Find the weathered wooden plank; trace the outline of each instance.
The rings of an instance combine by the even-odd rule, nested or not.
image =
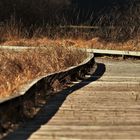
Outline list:
[[[41,113],[37,116],[35,120],[24,127],[18,130],[10,136],[8,138],[11,140],[14,138],[18,139],[27,138],[31,140],[47,139],[48,140],[82,140],[105,139],[109,140],[116,139],[125,139],[129,140],[134,139],[140,139],[140,76],[140,71],[139,67],[140,63],[135,62],[136,66],[131,62],[127,61],[118,61],[114,62],[111,60],[106,59],[106,60],[99,59],[98,62],[103,62],[106,67],[106,71],[102,77],[96,81],[91,81],[96,77],[90,77],[90,79],[83,82],[74,82],[73,85],[78,84],[77,90],[72,90],[72,88],[66,90],[61,94],[56,96],[46,105]],[[54,114],[50,114],[55,110],[57,110]],[[72,94],[65,95],[70,92]],[[118,68],[120,64],[121,68]],[[80,84],[81,88],[78,88]]]
[[[107,54],[112,55],[110,54],[115,55],[123,55],[132,56],[136,56],[140,57],[140,52],[138,51],[123,51],[113,50],[109,50],[95,49],[87,49],[88,52],[92,52],[96,54]]]

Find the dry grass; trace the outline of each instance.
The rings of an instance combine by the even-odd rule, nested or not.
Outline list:
[[[70,45],[72,45],[76,47],[90,48],[97,49],[103,49],[116,50],[120,50],[135,51],[140,51],[140,39],[134,39],[136,40],[132,39],[124,42],[109,42],[102,40],[98,37],[95,37],[95,38],[87,40],[79,39],[74,40],[72,39],[68,39],[63,41],[63,44],[65,44],[65,46]]]
[[[69,47],[70,46],[74,46],[80,48],[85,48],[102,49],[119,50],[136,51],[140,51],[140,40],[139,38],[135,39],[131,39],[127,41],[123,42],[109,42],[102,40],[98,37],[94,37],[94,38],[88,40],[80,38],[75,39],[71,38],[58,38],[54,40],[52,39],[46,38],[48,37],[44,37],[42,38],[23,39],[15,39],[7,41],[1,44],[1,45],[5,45],[5,46],[9,45],[14,46],[37,46],[35,47],[44,46],[55,46],[53,45]]]
[[[85,24],[84,22],[81,24],[97,26],[100,28],[95,30],[87,29],[63,29],[58,26],[53,26],[56,24],[49,24],[38,27],[36,25],[25,27],[21,21],[17,20],[16,16],[11,16],[10,20],[5,21],[7,22],[0,23],[0,45],[7,45],[30,46],[35,46],[54,45],[56,44],[62,46],[67,46],[71,45],[81,47],[85,47],[103,49],[127,50],[140,51],[140,28],[139,24],[140,18],[140,3],[136,0],[132,1],[128,1],[130,2],[125,5],[119,5],[115,4],[115,5],[111,7],[107,7],[101,11],[100,10],[97,18],[94,17],[94,13],[92,13],[89,19]],[[75,19],[73,16],[73,20],[78,23],[77,19],[81,20],[77,12],[77,18]],[[33,9],[32,10],[37,14],[35,10],[37,5],[32,5]],[[62,18],[62,21],[58,24],[63,25],[63,20],[66,20],[61,17],[59,20]],[[32,18],[34,14],[31,11],[30,15]],[[29,2],[23,4],[32,4],[30,0]],[[22,7],[22,3],[18,3],[18,5]],[[39,2],[41,7],[43,6],[41,2]],[[62,0],[63,4],[67,1]],[[52,22],[55,22],[52,17]],[[42,14],[46,13],[44,10]],[[111,26],[113,28],[107,28]],[[67,21],[64,23],[68,24]],[[46,0],[46,2],[50,2],[48,1]],[[94,18],[96,19],[94,22]],[[46,6],[48,5],[43,5]],[[82,11],[85,12],[87,11]],[[37,13],[40,14],[42,13]]]
[[[59,71],[66,68],[71,66],[76,65],[81,62],[87,57],[86,53],[83,52],[78,50],[73,50],[69,48],[59,47],[50,47],[45,49],[42,49],[28,50],[20,52],[7,50],[0,50],[0,98],[9,96],[13,95],[15,91],[19,89],[23,84],[32,79],[38,76],[45,75],[49,73]]]
[[[12,19],[5,24],[1,24],[0,27],[0,45],[4,45],[23,46],[44,46],[49,45],[66,46],[86,47],[90,48],[105,49],[123,50],[136,51],[140,51],[140,32],[139,28],[137,29],[136,30],[137,26],[132,27],[133,30],[130,33],[129,30],[127,26],[126,29],[127,31],[123,34],[124,29],[125,28],[121,26],[115,29],[116,28],[102,28],[95,31],[91,31],[90,29],[63,29],[58,27],[54,28],[47,27],[43,28],[37,28],[34,30],[29,29],[25,28],[21,22],[16,22],[16,19],[13,17],[10,18]],[[122,36],[126,36],[126,35],[128,31],[128,35],[126,40],[124,41],[119,41],[119,37]],[[135,33],[135,37],[133,36]]]

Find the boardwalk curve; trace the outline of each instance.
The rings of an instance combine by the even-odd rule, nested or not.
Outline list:
[[[140,61],[128,60],[124,61],[118,60],[112,60],[103,58],[105,59],[97,59],[97,68],[94,75],[83,81],[75,82],[71,85],[71,87],[63,91],[59,94],[50,99],[48,103],[34,120],[28,122],[22,127],[18,129],[13,133],[4,138],[10,140],[18,139],[22,140],[26,139],[35,140],[71,140],[110,139],[140,139],[140,75]]]

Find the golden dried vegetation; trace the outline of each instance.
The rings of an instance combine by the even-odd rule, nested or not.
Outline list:
[[[30,80],[31,80],[39,76],[46,75],[46,74],[62,70],[74,65],[76,65],[83,61],[87,56],[88,55],[84,52],[70,48],[60,47],[57,46],[53,47],[48,47],[44,49],[30,49],[21,51],[5,50],[0,50],[0,98],[1,98],[14,95],[17,90],[24,84]]]

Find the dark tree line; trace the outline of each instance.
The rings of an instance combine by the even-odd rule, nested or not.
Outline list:
[[[111,18],[115,18],[113,14],[111,15],[110,13],[118,10],[118,12],[122,12],[122,13],[130,7],[132,7],[131,6],[133,2],[133,10],[135,5],[139,11],[140,9],[139,5],[140,1],[140,0],[0,0],[0,21],[4,21],[8,19],[13,15],[15,16],[16,20],[21,20],[25,24],[54,24],[75,24],[88,22],[90,23],[88,24],[93,24],[94,21],[98,21],[98,18],[102,16],[103,15],[110,15],[108,22]]]
[[[53,20],[62,13],[64,13],[61,11],[64,11],[70,5],[69,0],[58,0],[60,1],[52,0],[0,0],[0,21],[4,21],[8,19],[12,16],[14,15],[17,20],[22,20],[23,22],[31,24],[36,23],[48,22],[51,20]]]

